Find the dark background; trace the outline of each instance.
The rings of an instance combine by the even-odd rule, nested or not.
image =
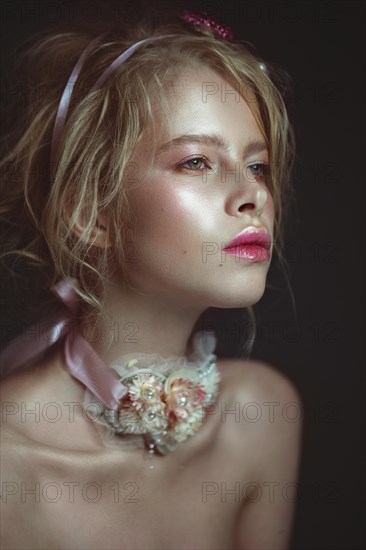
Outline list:
[[[91,26],[112,20],[135,21],[148,8],[157,14],[180,12],[185,8],[198,12],[205,9],[210,16],[231,27],[235,38],[253,43],[261,57],[284,68],[292,77],[293,89],[286,102],[296,131],[297,157],[293,180],[296,191],[296,199],[287,233],[286,254],[290,267],[290,287],[280,271],[271,268],[269,279],[272,287],[255,307],[258,332],[252,355],[268,362],[289,376],[299,389],[304,405],[304,438],[297,511],[291,550],[357,550],[365,547],[364,518],[365,449],[364,442],[364,256],[364,150],[364,2],[313,1],[301,2],[278,1],[184,2],[45,1],[2,1],[2,33],[1,52],[4,75],[2,91],[7,93],[7,71],[13,65],[14,48],[35,32],[62,23],[71,24],[80,21]],[[237,326],[227,322],[222,329],[228,336],[228,350],[235,344]]]

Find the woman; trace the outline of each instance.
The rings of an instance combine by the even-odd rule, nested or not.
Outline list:
[[[197,331],[207,308],[249,308],[262,297],[275,245],[280,258],[283,221],[292,156],[292,133],[281,96],[266,65],[247,49],[233,42],[229,30],[206,18],[186,13],[181,22],[152,27],[145,23],[122,33],[110,32],[92,39],[83,31],[41,37],[25,59],[30,71],[29,87],[39,79],[43,92],[37,104],[32,97],[3,161],[3,224],[10,236],[2,262],[10,270],[12,256],[31,259],[29,277],[46,303],[46,290],[51,288],[63,305],[52,317],[38,321],[3,352],[2,548],[150,549],[154,548],[283,549],[289,546],[299,459],[300,423],[287,413],[289,406],[299,406],[299,396],[292,383],[270,366],[257,361],[219,358],[213,353],[221,331]]]

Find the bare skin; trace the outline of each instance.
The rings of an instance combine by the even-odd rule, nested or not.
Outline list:
[[[222,379],[217,406],[199,431],[171,454],[148,459],[146,450],[134,448],[105,448],[92,424],[83,417],[80,409],[84,388],[65,371],[59,351],[37,367],[4,380],[1,397],[7,414],[1,428],[4,447],[2,459],[3,492],[2,507],[2,549],[15,549],[148,549],[287,550],[294,508],[293,492],[282,492],[297,479],[301,423],[283,412],[289,403],[299,403],[299,396],[290,382],[272,368],[255,361],[218,361]],[[185,354],[188,337],[201,314],[209,307],[244,308],[256,303],[264,293],[270,261],[249,262],[221,255],[220,248],[248,226],[266,229],[273,238],[274,201],[259,168],[270,161],[264,138],[247,103],[214,72],[203,66],[182,72],[170,94],[172,133],[162,124],[156,143],[158,148],[174,139],[175,143],[152,158],[151,136],[147,135],[139,142],[132,160],[137,169],[135,181],[127,189],[134,220],[134,261],[126,266],[131,286],[125,286],[117,265],[111,280],[105,310],[113,325],[122,328],[132,323],[138,330],[138,339],[128,343],[123,332],[109,349],[101,336],[98,352],[107,363],[128,352],[159,353],[164,356]],[[94,247],[109,247],[108,212],[100,215],[92,236]],[[39,423],[29,414],[23,422],[17,407],[31,410],[39,402],[40,412],[53,401],[62,408],[61,420],[52,422],[56,410],[41,413]],[[203,99],[202,91],[214,82],[225,92]],[[40,490],[39,502],[21,490],[35,488]],[[64,403],[76,403],[74,423],[69,421],[69,408]],[[74,232],[81,236],[86,223],[81,215]],[[204,256],[204,246],[217,246],[217,252]]]
[[[169,549],[285,550],[288,546],[294,509],[293,494],[290,489],[283,498],[282,492],[286,484],[296,482],[299,456],[300,422],[285,421],[281,411],[287,403],[301,401],[292,385],[272,368],[259,362],[247,361],[218,361],[222,382],[216,409],[211,412],[200,430],[169,455],[148,457],[146,450],[138,448],[104,448],[94,427],[76,410],[72,424],[64,406],[61,418],[56,422],[49,422],[57,416],[49,403],[81,402],[83,387],[69,375],[62,365],[62,356],[58,353],[42,363],[37,368],[8,378],[2,383],[2,400],[3,420],[1,427],[2,443],[1,472],[2,484],[2,549],[64,549]],[[20,410],[33,410],[37,401],[40,407],[40,416],[28,415],[22,419]],[[70,381],[75,392],[67,399],[63,399],[63,387],[70,389]],[[270,422],[268,402],[279,403]],[[8,414],[12,409],[9,403],[20,405],[18,414]],[[257,422],[252,421],[260,407],[262,418]],[[257,403],[255,409],[244,408],[249,403]],[[271,502],[270,487],[271,482],[275,503]],[[239,418],[227,411],[239,410]],[[38,497],[30,491],[38,487]]]

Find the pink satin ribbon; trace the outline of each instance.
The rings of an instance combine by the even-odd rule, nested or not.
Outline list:
[[[55,168],[59,146],[69,107],[74,87],[83,66],[88,56],[95,46],[105,35],[105,33],[98,36],[92,41],[88,45],[83,51],[74,67],[62,94],[58,108],[54,125],[51,143],[51,155],[50,164],[51,174],[53,175]]]
[[[35,324],[28,328],[8,344],[6,348],[0,353],[0,361],[1,369],[6,376],[15,372],[19,369],[34,366],[44,353],[54,344],[64,338],[64,364],[70,374],[84,385],[109,408],[116,410],[120,408],[122,400],[128,392],[128,388],[119,382],[113,372],[83,337],[80,332],[78,325],[77,316],[79,309],[79,298],[70,281],[62,280],[51,289],[68,309],[49,316],[39,324]],[[32,342],[27,341],[30,335],[35,337]]]

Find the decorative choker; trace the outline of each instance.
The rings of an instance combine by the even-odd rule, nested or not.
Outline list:
[[[128,394],[123,398],[122,407],[118,410],[110,409],[98,400],[94,399],[90,392],[86,391],[84,399],[84,409],[89,417],[103,427],[100,433],[105,439],[114,435],[120,436],[125,434],[142,435],[151,455],[156,449],[161,455],[175,450],[179,444],[198,431],[204,420],[209,406],[215,400],[220,380],[220,375],[215,362],[217,356],[213,353],[216,343],[215,335],[197,332],[193,340],[193,352],[188,360],[186,357],[175,357],[165,358],[156,354],[133,353],[124,355],[110,365],[122,384],[128,387]]]
[[[126,445],[132,438],[134,446],[140,446],[142,435],[150,454],[156,450],[161,454],[167,454],[197,431],[204,421],[207,409],[216,396],[220,379],[215,356],[216,336],[212,333],[197,332],[194,337],[190,358],[176,356],[165,358],[157,354],[132,353],[124,355],[110,365],[103,361],[78,329],[79,298],[75,288],[78,284],[76,279],[61,281],[51,289],[65,307],[28,328],[9,343],[0,355],[3,376],[34,366],[56,342],[63,340],[64,365],[70,374],[85,386],[83,408],[89,418],[93,419],[105,442],[115,436],[120,440],[117,444]]]

